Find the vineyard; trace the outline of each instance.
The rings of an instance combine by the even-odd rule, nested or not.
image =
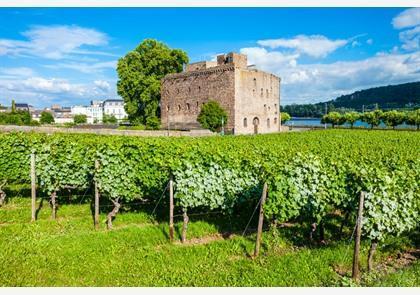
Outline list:
[[[182,224],[176,224],[176,240],[182,236],[185,243],[199,237],[203,225],[193,220],[195,215],[214,213],[215,220],[230,222],[232,232],[239,231],[242,237],[233,240],[230,251],[237,252],[240,242],[256,228],[257,210],[265,183],[267,187],[267,197],[263,209],[265,229],[269,230],[263,239],[263,252],[270,256],[270,238],[284,228],[293,235],[298,235],[310,245],[318,247],[336,241],[347,241],[353,237],[359,202],[359,194],[364,193],[362,228],[362,247],[369,247],[368,268],[372,271],[375,250],[396,239],[418,234],[420,215],[420,135],[416,132],[330,130],[270,135],[197,138],[133,138],[129,137],[56,134],[52,135],[12,133],[0,135],[0,196],[3,206],[0,210],[1,249],[13,244],[13,237],[6,236],[19,218],[30,222],[30,207],[26,207],[27,217],[17,217],[7,209],[29,203],[13,197],[13,187],[31,188],[31,154],[34,161],[37,196],[50,202],[52,219],[65,218],[65,209],[59,209],[69,194],[79,196],[81,207],[86,201],[93,202],[94,190],[100,195],[101,220],[106,221],[108,231],[100,224],[99,232],[113,233],[113,223],[119,224],[129,216],[134,220],[154,220],[160,225],[148,231],[149,239],[139,238],[143,248],[157,238],[165,246],[161,231],[167,232],[167,221],[169,185],[173,180],[174,214]],[[33,227],[42,220],[30,224],[31,236],[44,235],[42,228]],[[112,248],[114,243],[129,243],[107,235],[107,244],[102,246]],[[86,214],[77,217],[91,223],[91,212],[86,209]],[[214,235],[223,234],[224,226],[220,226],[221,230],[203,230]],[[0,256],[3,262],[14,254],[5,250]],[[185,248],[177,248],[175,256],[182,259],[182,251],[192,252]],[[216,252],[217,244],[210,243],[207,250]],[[185,279],[178,282],[182,285],[195,285]],[[330,285],[332,281],[307,284]],[[7,270],[1,270],[0,275],[11,276]],[[41,217],[48,210],[44,207],[40,211]],[[337,251],[342,251],[343,244],[339,244]],[[243,262],[251,268],[252,261]],[[58,248],[67,252],[64,244]],[[249,247],[249,241],[245,240],[245,247]],[[322,247],[314,250],[322,253]],[[6,283],[0,277],[0,285]]]

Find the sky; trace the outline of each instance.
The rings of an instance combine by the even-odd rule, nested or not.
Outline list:
[[[57,104],[68,106],[80,104],[87,105],[92,100],[118,98],[116,87],[118,77],[115,69],[118,59],[133,49],[145,38],[155,38],[173,48],[186,50],[191,62],[214,59],[217,54],[231,52],[240,52],[248,55],[248,64],[255,64],[257,68],[276,74],[281,78],[281,104],[310,103],[324,101],[365,88],[416,81],[420,81],[420,8],[18,8],[0,8],[0,104],[10,105],[12,99],[41,108]]]

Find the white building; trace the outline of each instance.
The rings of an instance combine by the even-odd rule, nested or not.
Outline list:
[[[115,99],[108,99],[103,102],[103,113],[106,115],[113,116],[119,121],[127,117],[127,113],[125,111],[124,106],[124,102],[123,100]]]
[[[103,120],[103,115],[115,116],[119,121],[127,117],[127,115],[124,109],[124,101],[116,99],[111,99],[103,101],[91,101],[90,106],[79,106],[81,105],[71,107],[71,113],[73,116],[78,114],[87,115],[87,123],[91,124],[96,123],[101,123]]]

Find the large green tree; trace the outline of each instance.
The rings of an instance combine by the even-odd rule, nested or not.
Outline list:
[[[156,40],[150,39],[145,39],[132,51],[128,53],[118,61],[117,70],[119,78],[117,85],[118,94],[125,100],[125,109],[131,122],[139,124],[147,124],[147,119],[159,117],[159,109],[161,80],[166,74],[181,72],[184,64],[188,63],[188,57],[185,51],[177,49],[171,49],[165,44]]]

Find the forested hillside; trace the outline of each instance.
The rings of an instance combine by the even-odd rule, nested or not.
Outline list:
[[[327,103],[327,108],[328,112],[343,108],[344,110],[349,109],[360,111],[364,108],[366,110],[370,110],[376,108],[376,106],[381,109],[390,109],[413,108],[420,106],[420,82],[415,82],[403,84],[383,86],[357,91],[351,94],[341,96],[329,101],[313,104],[304,104],[300,105],[294,104],[282,107],[282,111],[289,113],[292,117],[321,117],[325,112],[325,103]]]

